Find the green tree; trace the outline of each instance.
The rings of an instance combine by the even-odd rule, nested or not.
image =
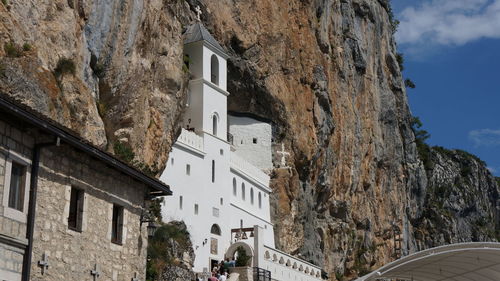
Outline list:
[[[239,246],[236,250],[237,254],[236,265],[237,267],[241,267],[248,266],[251,258],[251,256],[248,256],[245,249],[241,246]]]

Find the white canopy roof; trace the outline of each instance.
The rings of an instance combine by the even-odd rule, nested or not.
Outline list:
[[[359,278],[355,281],[364,281],[387,280],[392,278],[397,279],[417,281],[500,281],[500,243],[486,242],[467,243],[453,244],[424,250],[402,258],[388,264],[369,274]]]

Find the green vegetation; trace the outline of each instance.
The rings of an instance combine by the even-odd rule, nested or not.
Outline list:
[[[118,141],[119,142],[115,142],[113,148],[114,149],[114,153],[118,158],[127,163],[131,163],[133,160],[135,156],[134,152],[133,151],[130,147],[123,143]]]
[[[238,267],[248,266],[251,256],[248,256],[245,249],[241,246],[239,246],[236,250],[237,254],[236,265]]]
[[[390,4],[388,4],[387,7],[387,12],[389,17],[390,25],[391,23],[392,32],[394,35],[397,31],[398,27],[400,23],[400,21],[395,18],[392,8]]]
[[[344,279],[344,278],[343,274],[339,272],[335,272],[335,277],[337,281],[343,281]]]
[[[76,67],[74,62],[72,59],[66,58],[60,58],[56,67],[54,70],[54,73],[56,77],[59,77],[63,75],[68,74],[74,75],[76,71]]]
[[[149,208],[149,210],[150,214],[154,217],[155,221],[159,223],[162,222],[161,205],[164,201],[164,198],[163,197],[152,199]]]
[[[24,43],[23,46],[23,51],[28,52],[32,50],[32,46],[28,43]]]
[[[420,158],[423,162],[425,169],[428,170],[432,169],[431,153],[429,145],[426,144],[426,140],[431,136],[426,130],[420,129],[423,125],[419,117],[413,117],[411,121],[411,127],[414,133],[415,137],[415,141]]]
[[[396,59],[400,69],[400,71],[403,71],[404,69],[404,58],[402,53],[396,53]]]
[[[22,56],[22,52],[18,46],[13,42],[8,42],[4,44],[4,48],[7,57],[16,58],[20,57]]]
[[[498,186],[500,186],[500,177],[495,177],[496,181]]]
[[[159,172],[159,168],[158,168],[156,163],[151,166],[139,161],[134,160],[135,154],[131,148],[124,143],[118,141],[114,143],[113,150],[115,155],[121,160],[134,167],[142,172],[147,175],[152,177],[156,176]]]
[[[5,7],[8,3],[8,1],[6,0],[1,0],[2,3]]]
[[[166,266],[175,264],[175,257],[173,257],[171,253],[172,249],[172,241],[178,244],[182,249],[187,249],[190,245],[189,232],[178,224],[171,223],[163,225],[157,229],[153,237],[149,239],[147,252],[148,252],[146,275],[146,280],[158,280]]]
[[[405,87],[407,87],[412,89],[416,88],[416,86],[412,80],[408,78],[404,80]]]

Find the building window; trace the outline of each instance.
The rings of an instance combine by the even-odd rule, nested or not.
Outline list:
[[[241,188],[241,192],[242,194],[241,195],[243,200],[245,200],[245,185],[246,184],[242,183]]]
[[[262,207],[262,196],[260,191],[258,194],[258,204],[260,210]]]
[[[11,172],[10,177],[10,185],[9,194],[8,207],[23,212],[24,203],[24,199],[26,180],[26,166],[24,166],[14,162],[12,162]]]
[[[190,164],[186,164],[186,175],[190,175]]]
[[[68,221],[68,228],[77,231],[82,231],[83,208],[84,198],[84,194],[83,190],[78,189],[74,187],[71,187],[70,203]]]
[[[222,149],[220,149],[220,155],[224,155],[224,150]]]
[[[254,203],[254,192],[253,188],[251,188],[250,193],[250,199],[252,206]]]
[[[217,57],[215,54],[211,56],[211,82],[217,85],[219,85],[219,62]]]
[[[219,236],[221,235],[221,231],[220,227],[216,224],[213,224],[211,227],[211,234],[217,235]]]
[[[223,198],[221,196],[220,201],[220,205],[223,205]]]
[[[198,215],[199,209],[198,204],[195,204],[194,207],[194,214],[197,215]]]
[[[171,165],[174,165],[174,158],[171,158]]]
[[[113,204],[112,225],[112,232],[111,241],[114,243],[118,244],[122,244],[123,226],[123,214],[124,210],[122,206],[117,205]]]
[[[237,196],[237,183],[235,178],[233,178],[233,196]]]
[[[182,210],[183,206],[183,196],[180,196],[179,199],[179,209]]]
[[[212,183],[216,182],[215,181],[215,160],[212,160]]]
[[[215,136],[217,136],[217,131],[218,119],[216,114],[213,114],[212,119],[212,124],[213,128],[212,129],[212,134]]]
[[[257,138],[253,138],[253,143],[256,144],[257,144]]]

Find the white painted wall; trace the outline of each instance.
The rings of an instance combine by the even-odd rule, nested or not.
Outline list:
[[[235,149],[236,154],[247,160],[250,163],[262,170],[269,171],[273,168],[272,159],[271,140],[272,142],[272,131],[271,124],[253,119],[248,117],[240,117],[229,115],[229,128],[230,132],[233,136],[233,146]],[[257,143],[253,142],[254,138],[256,139]]]

